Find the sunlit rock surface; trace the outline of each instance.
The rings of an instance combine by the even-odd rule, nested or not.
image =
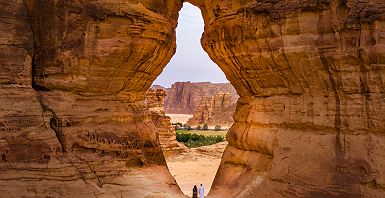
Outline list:
[[[213,128],[218,125],[223,129],[228,128],[234,123],[233,116],[235,111],[236,103],[237,102],[233,102],[232,97],[230,93],[225,93],[220,91],[213,96],[208,97],[204,97],[194,111],[193,117],[188,120],[187,124],[191,126],[201,126],[205,124],[209,125],[210,128]]]
[[[221,83],[199,82],[175,82],[171,88],[166,88],[167,94],[165,101],[164,107],[167,114],[193,114],[196,108],[199,106],[202,99],[213,96],[220,91],[225,92],[229,92],[231,95],[231,101],[235,102],[238,96],[233,86],[229,83]]]
[[[167,95],[166,90],[162,89],[157,89],[149,88],[146,93],[146,99],[145,103],[147,107],[151,113],[151,117],[153,122],[158,130],[159,138],[159,142],[161,146],[163,153],[166,157],[170,156],[174,156],[180,154],[184,148],[181,144],[177,142],[176,137],[175,127],[171,124],[170,117],[165,115],[164,106],[164,99]]]
[[[385,59],[385,2],[381,0],[210,0],[189,0],[202,10],[205,26],[202,42],[203,47],[224,72],[240,96],[234,118],[235,122],[227,136],[228,144],[209,196],[217,197],[385,197],[384,77]],[[176,197],[181,195],[179,188],[167,169],[158,139],[158,132],[144,103],[146,91],[168,62],[175,50],[175,30],[182,1],[134,0],[119,1],[103,0],[55,0],[13,0],[0,2],[0,109],[0,195],[7,197]]]
[[[157,129],[144,105],[144,94],[156,77],[160,73],[175,51],[175,31],[178,12],[182,6],[180,1],[109,1],[105,0],[87,1],[14,0],[0,2],[0,65],[1,107],[0,120],[0,192],[2,197],[177,197],[182,194],[174,179],[169,173],[159,142]]]
[[[385,64],[385,0],[348,0],[344,1],[332,0],[293,0],[271,1],[238,0],[226,1],[215,0],[209,1],[190,0],[200,7],[205,21],[205,29],[202,41],[203,46],[210,56],[221,68],[236,89],[240,97],[235,115],[235,122],[227,136],[229,144],[225,152],[210,195],[221,197],[385,197],[385,138],[384,134],[385,124],[384,88]]]

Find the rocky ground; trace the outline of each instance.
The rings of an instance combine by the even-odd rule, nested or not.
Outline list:
[[[172,157],[166,159],[168,167],[171,173],[175,178],[183,193],[191,197],[192,191],[193,186],[203,184],[205,188],[205,195],[207,195],[210,189],[221,160],[222,155],[224,150],[228,143],[226,142],[222,142],[213,145],[190,149],[186,147],[180,155]]]

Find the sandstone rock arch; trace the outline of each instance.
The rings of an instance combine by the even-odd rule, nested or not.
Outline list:
[[[384,197],[385,175],[384,99],[385,33],[385,3],[380,0],[303,0],[261,1],[243,0],[221,1],[190,0],[200,8],[205,21],[205,30],[202,40],[203,47],[224,72],[236,89],[240,97],[235,115],[235,122],[227,138],[229,142],[213,185],[211,196],[272,197]],[[22,195],[64,197],[103,197],[123,196],[128,197],[181,195],[175,181],[168,172],[157,138],[155,127],[143,106],[144,93],[171,57],[175,49],[175,28],[182,1],[164,1],[150,0],[132,1],[86,0],[80,1],[14,0],[0,3],[0,63],[1,107],[0,128],[0,192],[16,198]]]

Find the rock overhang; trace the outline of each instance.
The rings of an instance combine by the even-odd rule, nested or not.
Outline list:
[[[381,197],[384,193],[384,144],[383,99],[384,31],[384,1],[317,1],[205,1],[191,0],[190,3],[199,7],[206,23],[202,43],[205,50],[224,72],[240,96],[234,118],[235,122],[228,135],[230,144],[226,150],[210,195],[214,195],[277,197],[288,195],[300,197],[324,196]],[[182,1],[126,1],[122,3],[106,1],[87,1],[81,4],[75,1],[42,1],[20,1],[12,7],[5,3],[2,9],[16,14],[15,21],[5,17],[1,22],[15,24],[10,30],[0,29],[1,33],[14,32],[5,39],[1,56],[7,61],[1,65],[19,65],[13,69],[0,70],[9,79],[1,85],[3,110],[0,147],[3,158],[1,183],[8,193],[28,193],[17,188],[25,185],[42,195],[49,192],[52,196],[83,194],[87,197],[94,193],[102,195],[143,195],[159,192],[164,195],[171,190],[175,195],[179,192],[175,182],[168,172],[156,137],[155,126],[141,103],[144,93],[169,60],[175,49],[175,28]],[[19,165],[31,171],[25,176],[37,181],[31,186],[20,181]],[[129,181],[143,181],[144,189],[134,189]],[[147,188],[144,178],[155,178],[161,180]],[[32,76],[19,71],[19,67],[34,71]],[[55,171],[59,167],[66,167],[67,174]],[[25,154],[24,149],[35,150],[34,154]],[[78,185],[91,188],[87,191],[77,188]],[[32,77],[36,86],[34,90],[29,82]],[[52,169],[41,167],[54,162]],[[7,54],[15,52],[16,60]],[[50,184],[38,182],[51,179]],[[156,176],[147,172],[158,171]],[[50,175],[44,175],[47,171],[52,171]],[[34,40],[34,46],[27,40]],[[14,33],[16,29],[25,31]]]

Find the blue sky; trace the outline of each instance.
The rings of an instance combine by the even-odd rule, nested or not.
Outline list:
[[[214,64],[201,46],[200,40],[204,27],[204,23],[199,9],[189,3],[184,3],[182,9],[179,14],[178,26],[176,30],[177,36],[177,49],[175,54],[160,76],[152,83],[166,87],[170,87],[175,82],[180,81],[203,82],[201,81],[218,82],[228,82],[228,81],[223,73],[215,63]]]

